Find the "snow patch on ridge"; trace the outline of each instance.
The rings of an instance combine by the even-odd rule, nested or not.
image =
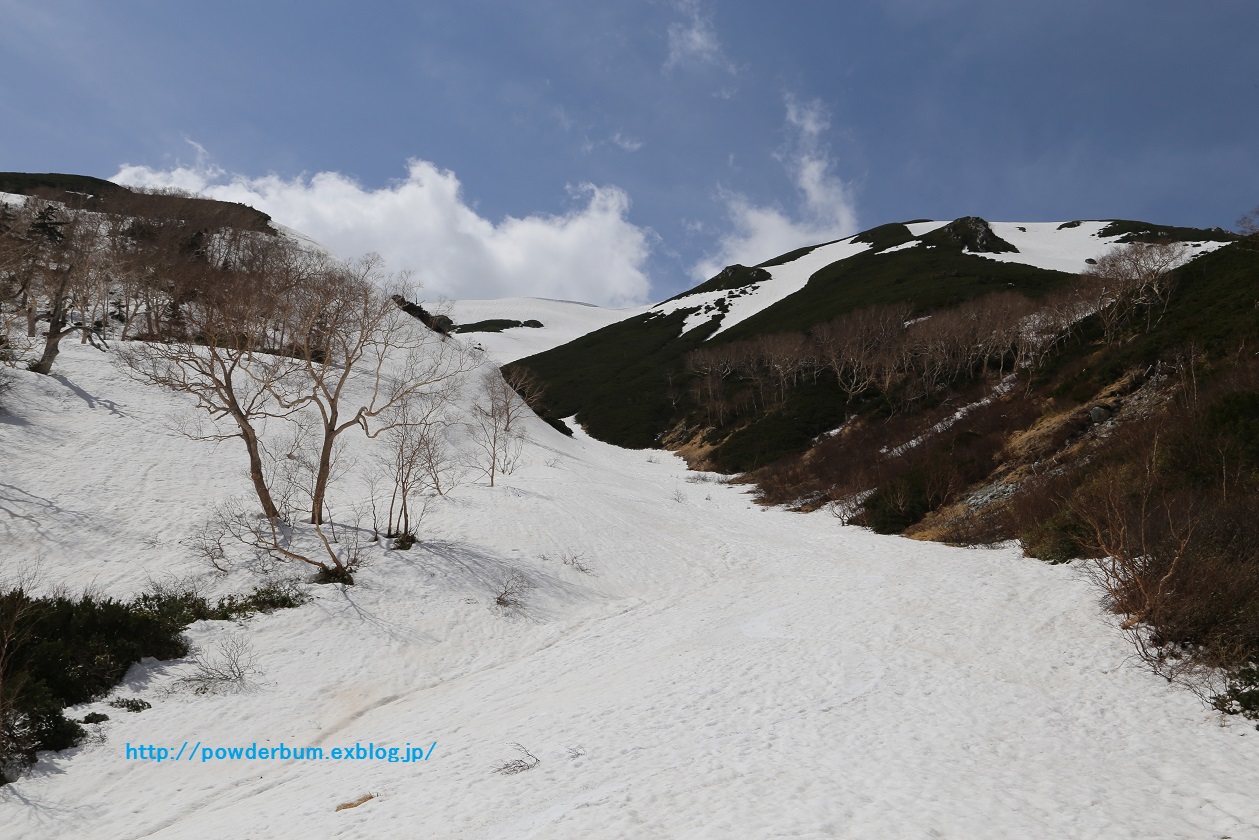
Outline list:
[[[1100,232],[1110,225],[1111,221],[1085,221],[1071,227],[1062,227],[1063,223],[1057,222],[1028,223],[994,222],[989,224],[995,234],[1018,249],[1018,253],[977,253],[973,255],[996,261],[1024,264],[1044,269],[1076,274],[1088,268],[1087,259],[1096,260],[1118,245],[1122,235],[1103,237]],[[1228,244],[1223,242],[1185,242],[1185,249],[1189,259],[1215,250]]]
[[[854,241],[850,238],[816,248],[796,259],[783,264],[765,268],[771,278],[739,289],[700,293],[657,304],[649,310],[664,315],[678,310],[698,307],[697,311],[688,316],[682,330],[683,334],[707,322],[715,315],[721,317],[721,323],[714,336],[753,316],[804,288],[813,274],[831,264],[871,249],[868,243]],[[725,300],[729,310],[723,315],[717,307],[717,302]]]
[[[908,224],[906,226],[914,237],[921,237],[933,231],[940,229],[949,223],[949,221],[927,221]]]

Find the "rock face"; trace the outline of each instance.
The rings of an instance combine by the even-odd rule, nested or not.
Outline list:
[[[731,291],[767,281],[772,278],[770,273],[762,268],[745,266],[737,264],[728,266],[716,275],[701,285],[685,291],[668,300],[674,300],[697,294],[720,291]]]
[[[400,295],[395,294],[390,297],[400,309],[409,315],[418,319],[428,328],[442,335],[448,335],[452,330],[454,326],[450,318],[443,315],[433,315],[418,304],[409,301]]]
[[[535,319],[521,321],[510,319],[490,319],[482,321],[454,326],[450,330],[456,333],[465,333],[488,332],[499,333],[508,329],[521,328],[542,328],[545,324]]]
[[[986,220],[972,216],[960,218],[948,224],[939,231],[941,235],[960,245],[963,250],[978,253],[1017,253],[1018,249],[995,234]]]

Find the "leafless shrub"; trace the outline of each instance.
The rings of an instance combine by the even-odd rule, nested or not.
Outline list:
[[[477,455],[477,464],[488,479],[491,487],[495,486],[497,475],[512,473],[518,464],[525,437],[522,422],[529,409],[525,400],[498,371],[489,370],[480,379],[477,396],[467,428]]]
[[[513,568],[507,572],[495,589],[495,603],[498,607],[506,609],[520,609],[524,604],[524,596],[535,587],[533,583],[520,571]]]
[[[187,548],[197,557],[202,560],[219,574],[228,574],[230,570],[226,541],[228,537],[228,530],[220,516],[216,513],[204,522],[189,536],[181,540],[181,544]]]
[[[177,679],[174,685],[179,688],[190,688],[195,694],[228,693],[237,692],[249,687],[251,679],[259,673],[255,665],[256,659],[252,646],[243,635],[237,635],[218,643],[218,656],[210,657],[199,651],[193,657],[193,671]]]
[[[519,743],[513,742],[511,745],[521,756],[507,761],[495,768],[494,772],[504,775],[513,775],[533,769],[540,763],[540,759],[533,755]]]
[[[1184,246],[1178,243],[1132,243],[1116,247],[1102,256],[1082,274],[1077,288],[1094,303],[1094,308],[1103,325],[1106,343],[1111,343],[1139,310],[1145,310],[1146,331],[1156,324],[1165,312],[1175,285],[1175,268],[1184,258]]]
[[[594,574],[593,568],[586,557],[583,553],[570,550],[564,550],[553,558],[547,555],[541,555],[541,559],[546,562],[556,559],[561,563],[583,574],[592,575]]]
[[[826,505],[827,510],[843,525],[848,525],[861,512],[864,501],[869,496],[871,491],[865,491],[833,500]]]
[[[86,745],[100,745],[105,744],[108,740],[103,722],[99,719],[94,719],[90,715],[82,721],[84,733],[84,738],[80,743]]]
[[[385,436],[386,447],[378,463],[393,486],[389,499],[384,536],[392,537],[416,532],[411,515],[415,497],[427,490],[441,496],[453,489],[458,480],[457,459],[445,436],[445,428],[451,424],[443,410],[453,395],[453,389],[443,388],[440,393],[405,402],[397,411],[394,425]]]
[[[567,755],[570,760],[575,760],[585,755],[586,755],[586,750],[580,746],[566,748]]]
[[[1253,237],[1259,236],[1259,206],[1256,206],[1254,209],[1240,217],[1237,221],[1237,231],[1244,236]]]
[[[304,564],[316,572],[320,582],[352,583],[353,572],[362,565],[362,549],[367,530],[360,525],[366,514],[361,506],[355,508],[351,527],[337,528],[331,517],[324,515],[324,524],[298,525],[285,518],[272,520],[258,514],[239,497],[217,503],[207,521],[182,543],[222,574],[239,567],[260,575],[273,575],[280,565],[294,562]],[[243,549],[244,557],[237,553]]]
[[[1070,509],[1084,526],[1085,543],[1095,557],[1092,572],[1115,612],[1123,616],[1122,630],[1134,646],[1138,659],[1153,671],[1204,695],[1218,687],[1211,682],[1212,668],[1232,668],[1244,663],[1259,652],[1259,626],[1253,610],[1259,588],[1259,548],[1253,540],[1253,524],[1259,512],[1259,493],[1252,483],[1207,489],[1166,466],[1179,465],[1177,459],[1196,458],[1184,437],[1165,441],[1157,434],[1141,440],[1134,429],[1132,445],[1140,450],[1135,457],[1096,470],[1071,499]]]

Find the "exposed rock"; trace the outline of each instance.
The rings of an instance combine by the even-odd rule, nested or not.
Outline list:
[[[974,216],[959,218],[940,229],[922,238],[924,242],[949,246],[974,253],[1017,253],[1018,249],[995,234],[986,220]]]
[[[395,294],[390,297],[396,305],[406,313],[419,320],[432,330],[443,335],[448,335],[454,326],[450,318],[443,315],[433,315],[418,304],[408,301],[402,295]]]

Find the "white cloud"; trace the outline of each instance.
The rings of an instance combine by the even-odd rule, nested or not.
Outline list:
[[[857,216],[850,189],[834,172],[834,163],[821,140],[830,125],[824,107],[817,101],[803,103],[788,96],[786,122],[791,138],[786,148],[775,156],[787,170],[799,196],[793,213],[777,205],[758,205],[743,194],[719,189],[718,197],[725,205],[731,229],[720,238],[717,251],[692,266],[692,276],[701,280],[711,277],[730,264],[754,265],[797,248],[840,238],[857,231]]]
[[[406,179],[379,189],[367,189],[342,174],[330,171],[288,180],[274,175],[254,178],[229,174],[202,159],[194,166],[162,170],[126,165],[111,179],[119,183],[148,187],[176,187],[218,199],[245,203],[271,215],[276,221],[309,236],[342,258],[352,258],[371,251],[381,254],[392,269],[412,269],[426,299],[441,296],[464,299],[532,296],[571,299],[615,307],[646,302],[651,286],[644,270],[653,234],[628,221],[629,196],[617,187],[586,184],[570,189],[575,206],[564,214],[505,218],[496,222],[482,217],[465,202],[457,175],[424,160],[410,160]]]
[[[725,54],[710,17],[701,10],[699,0],[678,0],[676,6],[686,19],[671,24],[668,28],[668,55],[664,67],[665,71],[689,65],[708,64],[715,65],[733,74],[736,70]]]
[[[640,150],[644,147],[644,142],[636,138],[630,137],[618,132],[612,136],[611,141],[614,145],[626,152],[635,152]]]

